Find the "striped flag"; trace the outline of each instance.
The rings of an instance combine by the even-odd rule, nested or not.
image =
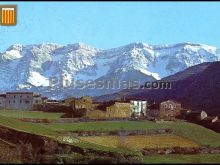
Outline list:
[[[16,9],[17,11],[17,7],[14,5],[0,5],[0,24],[2,25],[9,26],[16,25],[17,20],[16,19],[17,13]]]

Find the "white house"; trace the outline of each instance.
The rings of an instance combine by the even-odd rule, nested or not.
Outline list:
[[[130,101],[132,113],[135,117],[146,116],[147,108],[147,101],[145,100],[132,100]]]

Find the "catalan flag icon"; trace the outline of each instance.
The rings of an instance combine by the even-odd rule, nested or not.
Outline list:
[[[6,26],[12,26],[16,25],[17,21],[17,6],[15,5],[0,5],[0,24]]]

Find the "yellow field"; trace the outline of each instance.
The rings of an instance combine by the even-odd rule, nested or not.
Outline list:
[[[119,147],[123,147],[133,149],[138,149],[138,150],[142,149],[146,147],[150,148],[154,148],[173,147],[178,147],[176,146],[183,147],[198,147],[199,145],[192,141],[175,135],[147,135],[138,135],[134,136],[127,136],[123,137],[117,136],[94,136],[84,137],[80,137],[81,140],[105,146],[118,148]]]

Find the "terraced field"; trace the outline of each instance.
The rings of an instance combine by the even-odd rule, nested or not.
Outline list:
[[[192,141],[175,135],[153,135],[149,136],[145,135],[136,135],[134,136],[94,136],[84,137],[80,137],[81,140],[100,145],[103,145],[108,147],[123,148],[133,149],[140,150],[146,147],[147,148],[152,148],[171,147],[177,147],[175,146],[184,147],[198,147],[199,145]]]
[[[70,142],[73,146],[79,146],[80,148],[93,149],[101,151],[110,151],[124,154],[141,155],[140,150],[144,147],[176,147],[174,146],[185,147],[189,146],[192,147],[208,145],[212,147],[220,146],[220,134],[201,126],[195,124],[179,121],[171,123],[157,123],[149,121],[110,121],[88,122],[84,122],[63,124],[47,123],[48,124],[39,123],[23,122],[19,120],[19,116],[13,118],[2,112],[3,115],[0,114],[0,126],[14,129],[23,132],[45,136],[64,143],[70,143],[62,140],[63,137],[68,136],[72,136],[72,131],[101,131],[136,130],[142,130],[161,129],[168,128],[173,130],[173,134],[143,135],[122,137],[118,136],[101,136],[97,137],[93,136],[81,137],[73,137],[74,141]],[[200,155],[167,155],[169,156],[162,155],[150,156],[144,157],[144,163],[173,163],[178,162],[182,163],[207,162],[219,162],[219,155],[213,154],[205,154],[200,160]],[[33,112],[28,112],[25,114],[35,118],[46,117],[41,112],[37,113]],[[0,155],[4,155],[4,153],[10,153],[12,150],[0,146],[1,153]],[[20,158],[19,157],[14,160],[9,160],[13,156],[2,158],[8,160],[6,162],[19,162]],[[59,118],[59,114],[49,114],[51,119],[51,115],[54,115]],[[79,138],[80,142],[75,140],[74,138]],[[4,162],[1,158],[0,156],[0,162]],[[14,150],[11,154],[15,155]],[[20,112],[16,112],[15,114]]]
[[[150,121],[101,121],[97,122],[81,122],[77,123],[61,124],[48,124],[43,126],[58,132],[62,132],[81,131],[107,131],[122,130],[120,129],[127,130],[141,130],[158,129],[169,128],[173,130],[175,135],[180,136],[180,137],[194,141],[200,145],[209,145],[214,147],[216,146],[220,146],[220,133],[215,132],[211,130],[196,124],[180,121],[175,122],[171,123],[157,123]]]

